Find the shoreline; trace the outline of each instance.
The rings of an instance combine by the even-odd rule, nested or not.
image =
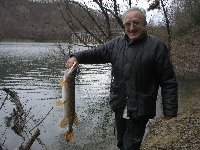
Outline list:
[[[20,43],[24,43],[28,42],[29,44],[29,42],[38,43],[56,43],[63,42],[70,43],[68,41],[64,41],[54,40],[44,40],[30,39],[2,39],[1,38],[0,43],[3,42],[1,43],[6,42],[13,42]]]
[[[196,86],[196,90],[192,89],[187,93],[191,93],[187,95],[186,94],[184,100],[178,113],[178,116],[169,120],[165,120],[161,119],[155,120],[148,125],[149,130],[142,144],[142,150],[147,150],[152,149],[150,150],[164,149],[169,150],[167,149],[180,150],[178,149],[185,150],[191,149],[194,150],[199,150],[200,148],[200,130],[199,126],[200,122],[200,104],[199,100],[200,96],[200,89]]]

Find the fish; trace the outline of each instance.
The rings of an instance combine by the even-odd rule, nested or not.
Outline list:
[[[78,117],[76,112],[75,114],[75,78],[77,70],[77,62],[75,62],[71,68],[67,69],[64,73],[64,75],[60,81],[60,84],[62,88],[62,99],[56,102],[58,106],[64,105],[63,106],[64,114],[62,119],[60,123],[60,127],[62,128],[66,128],[65,140],[66,142],[67,143],[75,138],[74,130],[73,129],[73,125],[79,126],[78,125]]]

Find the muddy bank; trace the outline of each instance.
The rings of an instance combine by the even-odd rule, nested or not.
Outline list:
[[[190,149],[195,150],[199,150],[200,148],[200,101],[199,103],[200,95],[200,91],[199,87],[195,87],[194,89],[190,87],[187,92],[182,101],[183,101],[181,107],[180,105],[181,108],[177,117],[170,120],[165,120],[159,119],[149,124],[149,132],[148,132],[146,137],[143,142],[142,149],[145,150],[155,150],[159,149],[170,150],[188,150]]]

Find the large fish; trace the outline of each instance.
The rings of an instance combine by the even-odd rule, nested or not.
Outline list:
[[[78,118],[76,113],[75,112],[75,78],[77,70],[77,62],[75,62],[71,68],[66,70],[63,77],[60,81],[60,83],[62,87],[62,100],[57,102],[57,105],[61,105],[62,103],[64,110],[64,114],[63,118],[60,123],[60,127],[62,128],[66,128],[67,129],[65,137],[66,143],[75,138],[74,137],[73,124],[78,125]]]

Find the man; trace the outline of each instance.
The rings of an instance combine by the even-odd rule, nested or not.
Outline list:
[[[89,50],[74,53],[67,62],[65,67],[70,68],[75,61],[87,64],[108,63],[112,63],[112,77],[110,95],[110,103],[111,109],[115,112],[115,116],[117,131],[118,148],[122,150],[139,150],[140,148],[143,137],[148,120],[155,117],[156,113],[156,100],[159,86],[161,87],[161,91],[164,117],[169,119],[173,117],[177,116],[178,103],[177,100],[178,95],[177,92],[178,87],[174,71],[169,59],[168,52],[166,45],[164,44],[155,37],[147,35],[146,26],[147,25],[146,18],[146,12],[141,8],[135,7],[127,10],[122,17],[125,29],[125,35],[123,36],[117,37],[103,45]]]

